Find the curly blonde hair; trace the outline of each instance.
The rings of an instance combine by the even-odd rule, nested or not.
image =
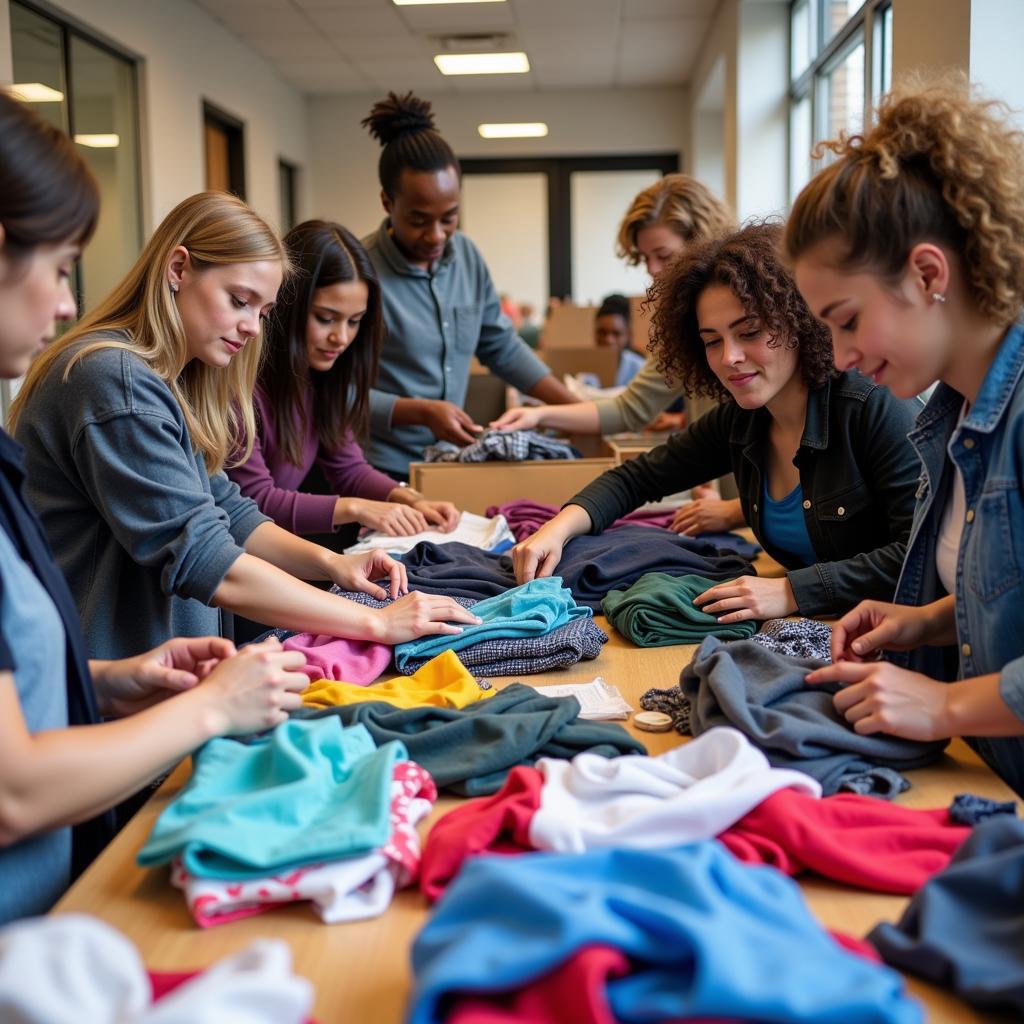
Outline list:
[[[927,240],[944,246],[959,258],[969,294],[977,312],[998,325],[1012,323],[1024,306],[1024,134],[1011,127],[1008,108],[1003,103],[974,96],[961,76],[922,87],[921,83],[895,90],[878,106],[876,126],[869,131],[824,143],[817,151],[831,151],[839,158],[814,177],[798,196],[786,226],[783,242],[785,255],[791,263],[823,241],[839,238],[842,246],[838,270],[869,270],[893,281],[901,277],[912,246]]]
[[[617,240],[617,254],[631,265],[638,265],[641,257],[636,245],[637,234],[643,228],[657,224],[665,224],[685,242],[701,241],[723,235],[735,228],[735,219],[727,206],[704,185],[696,179],[684,174],[669,174],[639,193],[632,202],[620,225]]]

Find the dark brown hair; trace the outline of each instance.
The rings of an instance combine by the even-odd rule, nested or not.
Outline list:
[[[369,391],[375,379],[384,332],[381,293],[377,274],[360,242],[343,226],[321,220],[309,220],[294,227],[283,239],[294,268],[294,276],[280,296],[266,327],[265,357],[259,372],[259,385],[273,411],[278,440],[289,461],[297,465],[301,462],[302,441],[309,427],[303,411],[309,408],[321,446],[332,452],[343,446],[349,433],[360,437],[367,433],[369,414]],[[315,290],[335,284],[359,280],[367,283],[368,305],[355,338],[330,369],[322,372],[310,369],[307,351],[307,327]],[[309,387],[314,391],[311,409],[304,397]]]
[[[731,397],[708,365],[697,317],[697,303],[704,290],[715,285],[728,286],[747,312],[758,316],[772,338],[771,346],[787,345],[798,349],[798,363],[803,380],[810,387],[820,386],[836,373],[830,332],[810,311],[778,254],[782,230],[780,223],[751,223],[733,234],[692,245],[673,265],[656,279],[647,297],[654,310],[648,348],[656,358],[658,370],[669,379],[679,382],[688,395],[727,399]]]
[[[839,158],[812,179],[798,196],[785,229],[784,249],[791,263],[822,242],[838,240],[838,270],[870,271],[892,281],[903,273],[911,249],[923,240],[939,244],[958,257],[972,303],[981,314],[999,325],[1013,322],[1024,305],[1024,134],[1012,128],[1004,104],[972,98],[965,82],[955,77],[929,86],[897,89],[879,104],[876,126],[869,131],[822,144]]]
[[[17,260],[38,246],[72,242],[85,245],[93,233],[99,214],[100,201],[98,187],[92,173],[68,136],[43,120],[19,101],[0,90],[0,222],[4,230],[3,251]]]

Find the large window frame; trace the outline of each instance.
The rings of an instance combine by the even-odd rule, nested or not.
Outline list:
[[[789,164],[788,173],[790,202],[806,182],[827,160],[814,161],[796,151],[798,143],[809,134],[812,147],[834,134],[829,130],[829,88],[831,76],[863,45],[863,106],[856,127],[870,126],[873,108],[890,87],[892,75],[892,0],[863,0],[843,23],[830,32],[825,19],[834,0],[792,0],[790,11]],[[809,116],[810,131],[797,120]]]

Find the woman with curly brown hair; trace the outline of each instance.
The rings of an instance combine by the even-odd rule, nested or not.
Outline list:
[[[733,471],[744,513],[761,545],[788,569],[780,580],[746,576],[711,587],[694,601],[724,624],[793,614],[809,616],[841,614],[869,593],[884,599],[892,595],[909,533],[917,481],[916,460],[905,436],[913,424],[916,403],[900,401],[855,371],[836,373],[827,329],[811,314],[779,256],[780,225],[756,224],[691,249],[653,287],[655,309],[651,346],[661,372],[681,381],[686,393],[720,398],[721,403],[659,448],[609,471],[574,497],[552,521],[512,551],[519,582],[555,572],[564,544],[575,535],[598,532],[640,504]]]
[[[835,703],[860,733],[878,732],[929,740],[962,734],[1006,781],[1024,794],[1024,571],[1022,479],[1024,468],[1024,134],[1012,128],[1005,108],[971,98],[964,87],[949,83],[924,92],[895,94],[882,103],[873,130],[829,145],[840,158],[810,183],[798,199],[784,241],[801,289],[814,312],[831,328],[838,365],[858,367],[899,395],[912,395],[936,379],[940,382],[910,436],[923,467],[911,540],[893,604],[866,600],[841,620],[833,636],[834,665],[811,676],[812,681],[846,682]],[[911,652],[887,661],[875,661],[879,651]]]

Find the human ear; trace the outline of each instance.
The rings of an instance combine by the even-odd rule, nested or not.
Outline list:
[[[390,216],[392,213],[392,208],[393,204],[391,198],[383,188],[382,189],[380,195],[382,205],[386,213]]]
[[[185,274],[190,268],[191,260],[187,249],[183,246],[177,246],[172,252],[167,262],[166,273],[166,279],[172,290],[176,292],[180,286]]]
[[[910,281],[915,291],[929,301],[943,301],[949,289],[952,269],[949,256],[940,246],[929,242],[920,242],[911,249],[907,262],[907,268]],[[936,296],[943,296],[940,300]]]

